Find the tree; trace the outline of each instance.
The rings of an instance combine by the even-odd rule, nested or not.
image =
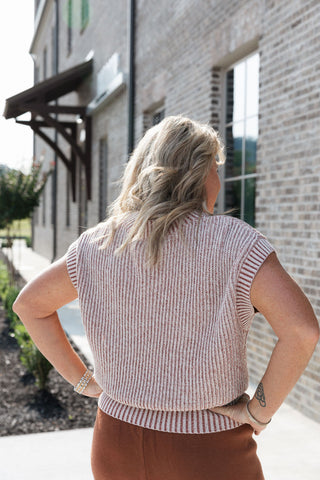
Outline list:
[[[0,169],[0,229],[6,229],[7,245],[12,247],[12,242],[10,234],[10,228],[14,220],[21,220],[30,217],[35,209],[39,204],[40,200],[40,196],[45,186],[47,180],[52,171],[45,172],[41,172],[42,163],[33,163],[29,174],[25,174],[21,171],[12,169]],[[11,283],[13,280],[13,266],[12,264],[10,270],[11,276]]]
[[[33,163],[30,174],[25,174],[20,171],[11,169],[0,171],[0,224],[2,228],[10,229],[10,226],[14,220],[21,220],[30,217],[35,207],[39,206],[40,196],[45,186],[48,177],[51,172],[43,173],[41,178],[41,163]]]

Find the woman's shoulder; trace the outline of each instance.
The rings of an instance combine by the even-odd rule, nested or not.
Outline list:
[[[78,248],[79,248],[94,244],[99,243],[99,239],[103,240],[103,239],[107,234],[108,230],[108,225],[104,222],[100,222],[94,226],[90,227],[86,230],[79,236],[77,240]]]
[[[234,249],[246,249],[255,244],[258,240],[262,240],[267,241],[267,238],[257,229],[246,222],[238,218],[225,215],[217,215],[217,224],[220,230],[220,236],[223,237],[223,243],[225,244],[232,245]]]
[[[249,224],[241,219],[224,214],[220,215],[213,216],[220,227],[225,229],[231,234],[237,234],[241,232],[245,232],[245,233],[254,235],[258,235],[261,233],[257,229],[253,227]]]

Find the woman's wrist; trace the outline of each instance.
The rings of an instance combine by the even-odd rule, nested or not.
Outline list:
[[[266,426],[271,422],[272,418],[272,417],[266,420],[265,418],[258,418],[258,416],[254,410],[253,412],[250,406],[252,399],[249,399],[247,403],[246,404],[246,408],[247,414],[250,420],[257,425],[261,427],[265,427]]]
[[[92,372],[88,369],[87,369],[76,385],[74,387],[74,391],[80,394],[81,394],[84,392],[92,378],[93,378],[93,372]]]

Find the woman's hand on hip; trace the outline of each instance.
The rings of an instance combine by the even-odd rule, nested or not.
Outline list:
[[[239,423],[244,424],[249,424],[253,429],[255,434],[258,435],[267,427],[258,425],[251,421],[248,415],[246,406],[250,398],[248,394],[244,393],[236,404],[227,406],[221,406],[207,409],[218,414],[224,415]]]
[[[98,398],[103,391],[102,389],[96,381],[94,377],[95,376],[93,376],[85,389],[82,393],[82,395],[84,395],[88,397],[97,398]]]

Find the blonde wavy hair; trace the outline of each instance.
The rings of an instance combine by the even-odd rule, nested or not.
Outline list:
[[[205,181],[214,161],[218,165],[224,164],[225,159],[222,143],[217,133],[211,126],[194,121],[182,115],[165,117],[161,122],[148,130],[138,144],[125,167],[124,172],[118,183],[122,186],[120,194],[116,199],[107,209],[107,217],[105,224],[109,227],[108,232],[104,237],[105,241],[101,248],[105,248],[111,243],[120,224],[134,212],[138,213],[125,241],[115,250],[114,254],[120,254],[126,247],[143,238],[148,221],[153,220],[151,234],[147,237],[146,252],[148,266],[157,264],[163,239],[173,224],[195,210],[202,212],[205,199]]]

